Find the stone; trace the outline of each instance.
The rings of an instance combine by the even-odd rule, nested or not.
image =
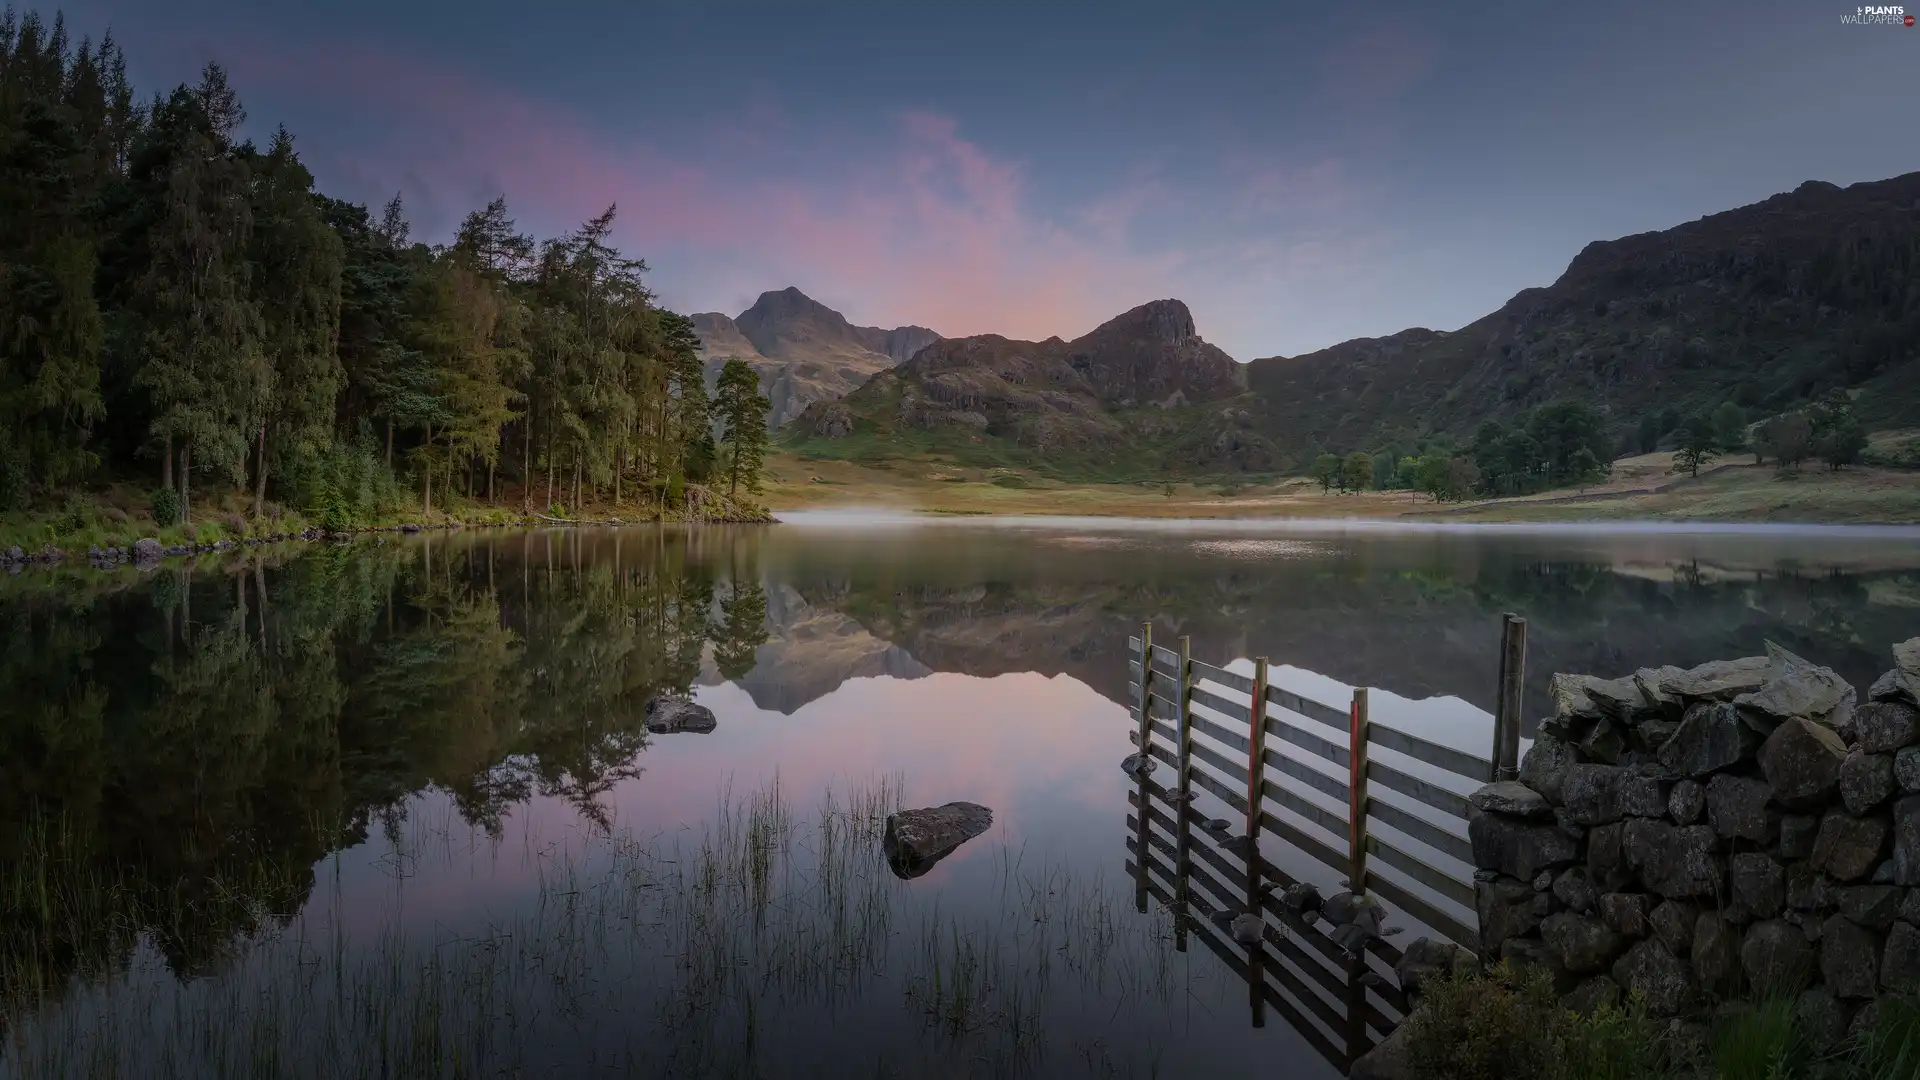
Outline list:
[[[1150,754],[1136,753],[1125,756],[1120,764],[1123,772],[1133,776],[1145,776],[1150,774],[1155,770],[1157,763]]]
[[[1890,929],[1880,958],[1879,979],[1882,989],[1898,993],[1911,993],[1920,989],[1920,932],[1914,925],[1904,921],[1896,921]]]
[[[1588,831],[1587,827],[1575,823],[1564,807],[1556,807],[1554,812],[1555,826],[1564,834],[1576,841],[1584,840]]]
[[[1868,1002],[1856,1011],[1848,1027],[1848,1039],[1857,1043],[1865,1038],[1876,1025],[1879,1007],[1879,998]]]
[[[1902,748],[1895,756],[1895,779],[1900,789],[1907,793],[1920,792],[1920,746]]]
[[[1553,807],[1544,795],[1517,781],[1502,781],[1484,785],[1469,795],[1468,800],[1471,805],[1483,811],[1503,814],[1526,819],[1543,819],[1553,817]]]
[[[1614,965],[1611,973],[1614,980],[1630,995],[1639,994],[1648,1010],[1658,1016],[1676,1016],[1683,1008],[1693,988],[1688,971],[1659,941],[1648,939],[1635,944]]]
[[[1901,906],[1898,918],[1920,926],[1920,889],[1909,889],[1906,894]]]
[[[1893,813],[1894,881],[1901,886],[1920,886],[1920,795],[1908,795],[1895,802]]]
[[[1779,815],[1767,806],[1773,792],[1765,781],[1723,773],[1715,775],[1706,785],[1708,819],[1715,834],[1726,839],[1741,838],[1764,845],[1771,844],[1777,835]]]
[[[1567,769],[1576,762],[1576,755],[1571,746],[1560,738],[1544,731],[1537,734],[1518,770],[1519,782],[1544,797],[1551,803],[1563,802],[1562,788]]]
[[[162,546],[156,538],[142,538],[133,545],[133,552],[134,560],[139,563],[147,563],[158,561],[163,555]]]
[[[1734,700],[1745,718],[1767,730],[1788,719],[1803,719],[1832,725],[1837,713],[1850,713],[1855,699],[1854,688],[1830,669],[1812,664],[1770,641],[1766,645],[1769,663],[1766,679],[1759,689],[1738,696]]]
[[[1920,701],[1920,685],[1911,685],[1898,668],[1883,673],[1869,688],[1868,696],[1871,702]]]
[[[1786,869],[1769,854],[1758,852],[1735,853],[1728,859],[1728,878],[1732,903],[1731,914],[1738,921],[1772,918],[1780,913],[1786,901]]]
[[[1584,686],[1587,696],[1603,716],[1630,724],[1653,706],[1632,676],[1608,680],[1589,677]]]
[[[1259,944],[1263,939],[1264,923],[1259,915],[1252,913],[1242,913],[1235,916],[1229,924],[1229,933],[1238,944],[1251,945]]]
[[[1669,794],[1673,781],[1658,765],[1647,764],[1628,766],[1617,779],[1615,796],[1619,811],[1625,816],[1662,817],[1668,813]]]
[[[1614,824],[1591,829],[1587,845],[1587,865],[1590,878],[1597,889],[1603,891],[1617,891],[1633,880],[1632,868],[1626,857],[1624,844],[1626,824]]]
[[[1803,911],[1823,909],[1834,904],[1832,880],[1816,870],[1809,861],[1791,863],[1787,869],[1787,903],[1790,908]]]
[[[1403,1024],[1370,1050],[1356,1059],[1348,1073],[1349,1080],[1417,1080],[1419,1074],[1415,1070],[1409,1046],[1411,1026]]]
[[[1549,891],[1555,876],[1552,870],[1544,870],[1533,880],[1533,887],[1536,893]]]
[[[1670,791],[1668,803],[1668,813],[1678,824],[1689,825],[1697,822],[1705,811],[1706,803],[1705,789],[1702,784],[1690,779],[1676,782]]]
[[[1785,814],[1780,819],[1778,829],[1779,838],[1778,849],[1781,856],[1788,859],[1803,859],[1811,856],[1821,820],[1815,815]]]
[[[1838,784],[1843,803],[1851,814],[1861,815],[1878,806],[1892,796],[1896,788],[1893,770],[1893,758],[1886,754],[1865,753],[1857,747],[1850,751],[1841,766]]]
[[[1665,694],[1684,699],[1703,699],[1713,701],[1729,701],[1745,693],[1756,691],[1764,685],[1770,665],[1768,656],[1756,656],[1727,660],[1706,662],[1678,675],[1663,678],[1661,689]]]
[[[647,731],[656,735],[687,732],[700,734],[711,733],[717,726],[717,719],[710,709],[678,694],[661,694],[648,700],[643,709]]]
[[[1782,720],[1760,747],[1758,758],[1762,771],[1778,802],[1791,809],[1818,809],[1829,801],[1837,783],[1841,766],[1847,754],[1846,744],[1833,729],[1800,716],[1791,716]]]
[[[1856,818],[1835,807],[1823,816],[1811,858],[1813,867],[1842,882],[1859,881],[1871,874],[1880,861],[1889,830],[1885,819],[1876,817]]]
[[[1795,1027],[1816,1054],[1825,1055],[1839,1048],[1847,1038],[1849,1014],[1847,1009],[1834,993],[1821,985],[1805,989],[1796,999],[1794,1011]]]
[[[1653,719],[1642,719],[1635,728],[1630,729],[1630,747],[1642,758],[1657,758],[1657,753],[1677,731],[1679,727],[1679,720]]]
[[[1852,729],[1858,748],[1869,753],[1883,753],[1892,752],[1920,742],[1920,708],[1902,701],[1874,701],[1855,709]]]
[[[1737,764],[1749,756],[1760,743],[1759,735],[1742,721],[1738,709],[1729,704],[1698,703],[1688,708],[1675,732],[1659,749],[1657,755],[1662,764],[1682,775],[1699,778]]]
[[[1385,911],[1378,901],[1368,896],[1362,896],[1349,892],[1341,892],[1327,897],[1321,907],[1320,914],[1335,926],[1359,925],[1377,936],[1384,922]]]
[[[1539,927],[1544,914],[1536,911],[1533,905],[1534,893],[1528,883],[1497,875],[1492,881],[1475,881],[1475,905],[1483,954],[1497,955],[1502,946],[1510,940],[1529,934]]]
[[[1623,950],[1624,941],[1619,934],[1595,919],[1569,912],[1562,912],[1546,917],[1539,927],[1541,939],[1553,953],[1561,968],[1573,974],[1585,974],[1605,970],[1613,959]]]
[[[1587,1015],[1599,1009],[1618,1005],[1622,997],[1621,987],[1608,975],[1601,974],[1592,976],[1582,981],[1561,998],[1561,1006],[1581,1015]]]
[[[1839,913],[1852,922],[1875,930],[1886,931],[1900,914],[1905,893],[1898,886],[1869,884],[1843,887],[1832,891]]]
[[[1896,697],[1902,697],[1909,702],[1920,703],[1920,636],[1895,644],[1891,648],[1895,661],[1896,685],[1900,688],[1896,692]]]
[[[1653,904],[1653,897],[1643,893],[1609,893],[1599,896],[1598,903],[1600,918],[1614,932],[1626,938],[1635,939],[1646,937],[1649,932],[1649,914]]]
[[[1670,709],[1677,712],[1684,704],[1679,694],[1668,689],[1676,680],[1686,677],[1686,670],[1676,666],[1669,665],[1658,668],[1644,668],[1637,671],[1631,676],[1642,697],[1652,708],[1664,710]]]
[[[1648,917],[1648,923],[1653,935],[1676,956],[1685,956],[1690,954],[1698,911],[1693,905],[1681,901],[1663,900],[1653,908]]]
[[[1476,867],[1494,869],[1508,876],[1530,882],[1541,870],[1555,868],[1573,862],[1577,855],[1577,843],[1551,824],[1528,822],[1497,814],[1473,810],[1469,815],[1469,835]]]
[[[1825,920],[1820,929],[1819,961],[1822,980],[1827,989],[1842,998],[1857,999],[1871,997],[1875,993],[1879,963],[1878,949],[1872,932],[1837,913]]]
[[[1497,956],[1498,960],[1508,964],[1515,969],[1537,968],[1549,975],[1554,983],[1562,989],[1569,988],[1561,984],[1569,977],[1557,967],[1557,961],[1552,952],[1539,937],[1523,937],[1506,940],[1502,945]]]
[[[1734,986],[1739,969],[1739,930],[1717,913],[1705,912],[1698,916],[1693,928],[1691,958],[1694,975],[1702,987],[1715,992],[1726,992]]]
[[[1304,917],[1315,914],[1320,910],[1323,900],[1317,887],[1310,883],[1301,882],[1286,887],[1281,894],[1280,900],[1283,907],[1296,915]]]
[[[919,877],[966,841],[985,832],[992,824],[992,810],[978,804],[955,801],[938,807],[901,810],[887,816],[883,838],[883,851],[896,875],[904,879]]]
[[[1550,677],[1548,691],[1558,716],[1582,719],[1598,719],[1601,715],[1600,710],[1587,691],[1587,684],[1600,681],[1589,675],[1556,673]]]
[[[1628,866],[1638,871],[1643,887],[1666,898],[1686,898],[1718,895],[1724,882],[1724,869],[1712,853],[1717,840],[1713,830],[1705,825],[1675,826],[1661,820],[1636,818],[1625,823],[1624,849]]]
[[[1571,766],[1567,772],[1563,789],[1565,808],[1575,824],[1589,826],[1607,824],[1618,820],[1623,816],[1619,806],[1618,787],[1625,770],[1617,766],[1583,763]]]
[[[1740,947],[1741,968],[1750,986],[1760,995],[1796,994],[1813,980],[1816,964],[1813,949],[1803,931],[1778,919],[1758,922],[1748,929]]]
[[[1592,763],[1618,765],[1627,749],[1627,742],[1616,721],[1604,717],[1594,723],[1588,731],[1574,742],[1581,755]]]
[[[1590,912],[1594,907],[1599,894],[1590,877],[1588,869],[1581,866],[1574,866],[1562,872],[1555,878],[1551,890],[1556,899],[1568,909],[1581,913]]]
[[[1405,946],[1400,960],[1395,966],[1395,974],[1404,992],[1411,996],[1417,996],[1437,981],[1470,973],[1478,969],[1478,958],[1469,950],[1454,943],[1422,937]]]

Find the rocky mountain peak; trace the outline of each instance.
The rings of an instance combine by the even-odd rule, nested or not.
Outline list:
[[[1180,347],[1198,338],[1193,317],[1188,307],[1179,299],[1161,299],[1135,307],[1097,328],[1090,336],[1110,333]]]

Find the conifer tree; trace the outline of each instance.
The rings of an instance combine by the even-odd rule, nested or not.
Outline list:
[[[728,457],[727,474],[729,496],[736,495],[743,479],[749,492],[759,491],[759,476],[767,446],[766,415],[772,404],[759,388],[758,374],[742,359],[733,356],[725,362],[716,386],[715,409],[724,427]]]

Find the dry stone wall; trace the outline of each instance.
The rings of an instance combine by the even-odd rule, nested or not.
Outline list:
[[[1469,831],[1477,867],[1476,894],[1483,957],[1547,965],[1575,1007],[1607,1002],[1638,992],[1652,1011],[1667,1016],[1701,1014],[1728,997],[1792,994],[1812,1029],[1837,1041],[1866,1003],[1884,992],[1920,990],[1920,637],[1894,646],[1895,666],[1864,695],[1833,673],[1769,642],[1766,655],[1682,668],[1645,669],[1618,679],[1556,674],[1550,684],[1557,715],[1543,722],[1515,780],[1488,785],[1473,795]]]

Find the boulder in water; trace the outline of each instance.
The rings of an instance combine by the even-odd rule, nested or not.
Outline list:
[[[662,694],[648,701],[645,708],[647,730],[655,735],[681,732],[710,733],[717,727],[717,719],[711,710],[680,695]]]
[[[902,810],[888,816],[883,842],[883,850],[892,869],[899,878],[910,879],[923,875],[935,864],[962,844],[990,828],[993,814],[989,808],[969,802],[951,802],[938,807]]]

